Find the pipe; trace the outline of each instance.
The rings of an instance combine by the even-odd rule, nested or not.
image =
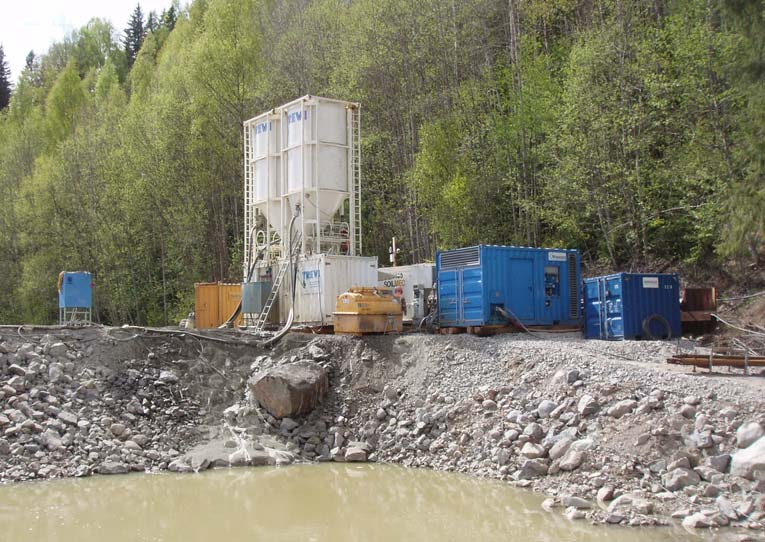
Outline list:
[[[297,207],[296,212],[291,220],[288,230],[289,245],[288,250],[288,256],[291,268],[291,305],[287,320],[283,328],[277,332],[274,336],[261,343],[260,346],[265,347],[271,346],[279,341],[288,333],[292,326],[294,318],[294,305],[296,290],[297,262],[293,263],[293,237],[292,233],[294,223],[302,209]]]

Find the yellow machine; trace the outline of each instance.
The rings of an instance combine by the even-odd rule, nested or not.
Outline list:
[[[360,335],[368,333],[378,333],[399,332],[403,331],[403,314],[401,302],[392,295],[390,290],[376,288],[352,287],[349,291],[338,296],[334,316],[334,333],[339,334],[347,334]]]

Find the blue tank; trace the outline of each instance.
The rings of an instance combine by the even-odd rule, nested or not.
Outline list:
[[[623,340],[628,339],[665,339],[681,336],[681,320],[679,279],[677,274],[647,274],[620,273],[611,275],[584,279],[584,304],[585,336],[589,339]]]
[[[91,273],[87,272],[62,272],[59,276],[59,282],[58,286],[59,294],[59,308],[79,308],[88,309],[92,308],[92,280]]]
[[[479,245],[437,253],[437,260],[439,324],[443,327],[463,327],[508,324],[508,316],[526,325],[580,325],[580,256],[578,250],[550,249],[488,245]]]

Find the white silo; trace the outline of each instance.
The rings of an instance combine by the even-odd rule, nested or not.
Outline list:
[[[335,297],[353,286],[373,286],[377,276],[368,270],[377,267],[376,258],[361,258],[362,240],[360,209],[361,205],[360,104],[308,95],[245,122],[244,144],[245,160],[245,280],[250,266],[256,269],[252,281],[279,282],[278,278],[288,255],[288,229],[292,217],[296,215],[294,230],[301,232],[298,269],[309,278],[300,280],[295,292],[296,322],[327,324],[327,307],[334,306]],[[279,292],[280,306],[291,306],[289,287],[287,283]],[[265,257],[251,265],[260,248],[265,248]],[[316,276],[321,276],[320,287],[311,287]],[[304,269],[313,260],[326,263]],[[355,283],[362,279],[370,284]]]

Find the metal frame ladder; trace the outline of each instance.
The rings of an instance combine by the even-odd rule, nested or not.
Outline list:
[[[299,231],[295,239],[292,244],[292,250],[288,258],[282,261],[275,279],[270,293],[254,325],[256,332],[262,332],[282,284],[287,271],[293,258],[300,252],[301,248],[302,235]]]
[[[354,248],[352,254],[357,256],[362,254],[362,219],[361,196],[361,145],[360,138],[361,130],[360,107],[354,107],[351,112],[352,118],[351,122],[352,138],[350,151],[352,162],[352,181],[354,189],[353,194],[354,199],[353,204],[354,211],[353,222],[354,240],[353,238]]]

